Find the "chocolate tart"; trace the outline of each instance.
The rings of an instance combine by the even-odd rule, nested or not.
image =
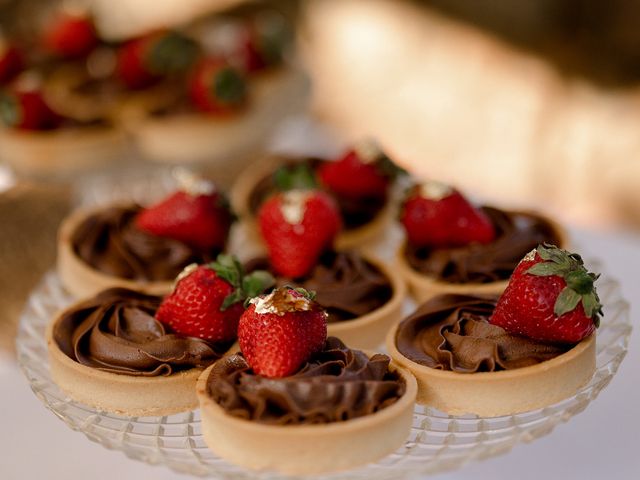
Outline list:
[[[197,393],[200,404],[204,439],[208,446],[219,456],[240,466],[254,470],[265,470],[294,475],[329,473],[354,467],[378,460],[402,446],[409,434],[417,388],[415,378],[408,372],[393,363],[389,364],[387,371],[399,376],[404,385],[404,392],[391,404],[364,415],[339,421],[320,422],[316,419],[311,423],[274,424],[240,417],[232,414],[212,397],[209,384],[213,376],[228,369],[235,369],[235,363],[245,361],[241,356],[233,355],[206,369],[198,379]],[[260,378],[264,382],[278,382],[286,379],[266,379],[250,374],[255,378]],[[350,399],[370,399],[369,395],[354,396]],[[372,355],[359,352],[367,357],[372,360]],[[309,392],[304,388],[298,392]],[[370,379],[370,385],[376,382]]]
[[[263,243],[257,223],[253,198],[255,189],[281,166],[299,161],[294,159],[276,155],[270,155],[255,160],[239,175],[230,192],[230,199],[233,211],[238,215],[246,233],[256,242]],[[394,206],[392,200],[388,199],[385,204],[372,219],[363,224],[349,228],[344,228],[338,235],[335,243],[337,249],[344,250],[361,247],[368,243],[372,243],[383,237],[385,230],[389,225],[394,214]]]
[[[75,245],[74,238],[76,232],[95,216],[105,214],[110,210],[117,211],[133,210],[138,208],[131,204],[115,204],[108,207],[96,207],[79,209],[73,212],[62,222],[58,234],[57,263],[57,271],[65,288],[76,297],[86,297],[108,288],[115,287],[122,287],[159,295],[168,293],[172,290],[174,279],[184,267],[191,263],[202,263],[213,260],[218,252],[213,252],[209,255],[204,256],[196,253],[183,243],[139,232],[143,236],[140,248],[144,250],[153,249],[147,244],[152,241],[158,243],[163,251],[157,255],[159,259],[153,260],[154,265],[146,265],[139,259],[134,256],[131,262],[134,266],[139,263],[143,270],[153,267],[153,271],[158,271],[164,265],[163,260],[169,265],[169,258],[174,257],[171,253],[171,248],[178,248],[183,251],[181,255],[182,259],[166,269],[165,275],[160,279],[126,277],[100,270],[79,255]],[[125,263],[131,255],[125,248],[122,254]],[[97,227],[87,228],[88,232],[95,232]],[[119,255],[122,249],[117,247]],[[105,226],[106,231],[112,227]]]
[[[545,242],[557,245],[561,248],[567,248],[569,242],[564,228],[556,222],[533,212],[517,211],[505,211],[483,206],[482,210],[496,223],[500,223],[506,219],[510,219],[514,222],[534,221],[543,225],[545,231],[525,240],[519,240],[519,247],[513,250],[507,259],[502,259],[492,272],[493,266],[482,265],[482,271],[478,270],[477,275],[483,281],[462,279],[448,280],[440,276],[423,273],[413,268],[406,253],[411,250],[405,239],[398,250],[396,256],[396,266],[408,285],[412,295],[420,304],[438,295],[451,293],[468,294],[499,294],[506,288],[511,274],[522,257],[532,249]],[[497,256],[505,256],[511,249],[504,246],[505,239],[498,226],[498,238],[489,244],[447,249],[433,249],[443,260],[439,260],[440,264],[453,265],[457,260],[463,265],[467,259]],[[455,267],[467,271],[467,275],[472,277],[474,272],[468,273],[474,266]],[[449,277],[457,276],[459,274],[453,273]]]
[[[140,152],[150,160],[164,163],[179,164],[194,162],[219,163],[250,153],[262,143],[277,121],[293,107],[306,89],[306,82],[300,74],[292,69],[282,69],[251,78],[249,82],[249,101],[245,108],[236,113],[225,116],[218,116],[190,111],[155,115],[144,106],[138,112],[137,121],[129,120],[133,127],[131,131]]]
[[[162,299],[124,289],[111,289],[102,292],[93,298],[79,302],[57,315],[47,328],[46,335],[52,377],[61,390],[72,399],[100,410],[128,416],[146,416],[167,415],[197,408],[197,399],[195,393],[196,382],[204,367],[221,358],[231,345],[212,346],[201,340],[166,333],[163,326],[151,316]],[[85,326],[84,319],[102,313],[111,317],[91,320]],[[159,360],[163,354],[173,356],[173,360]],[[166,344],[153,346],[153,340]],[[178,350],[171,355],[165,351]]]
[[[17,171],[24,174],[37,176],[52,175],[90,169],[120,161],[129,154],[129,143],[125,132],[115,126],[107,125],[90,125],[74,127],[62,127],[47,131],[28,131],[4,128],[0,128],[0,159],[7,162]]]
[[[412,372],[418,383],[417,403],[434,407],[450,415],[474,414],[483,417],[492,417],[515,414],[545,407],[569,397],[590,380],[595,370],[596,344],[595,333],[575,345],[563,346],[544,345],[521,337],[511,336],[499,327],[486,324],[477,330],[481,332],[489,328],[492,332],[476,336],[458,331],[448,326],[436,325],[433,335],[437,333],[448,340],[442,343],[431,343],[444,358],[471,358],[475,360],[486,353],[479,348],[490,348],[493,352],[476,365],[469,367],[471,360],[455,360],[455,370],[438,365],[439,361],[418,345],[425,337],[419,338],[421,326],[439,322],[448,315],[453,315],[456,308],[467,309],[478,315],[478,311],[491,312],[498,297],[459,295],[440,295],[422,304],[416,312],[389,331],[386,344],[388,352],[396,363]],[[414,323],[429,315],[436,317],[432,322]],[[452,348],[449,338],[458,343],[463,335],[470,335],[461,343]],[[497,338],[498,347],[486,347]],[[514,347],[507,346],[513,339]],[[513,348],[513,354],[504,353]],[[481,371],[490,368],[494,371]]]

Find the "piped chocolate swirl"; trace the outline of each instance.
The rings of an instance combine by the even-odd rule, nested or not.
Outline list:
[[[317,264],[309,274],[304,277],[293,279],[282,277],[276,277],[277,286],[289,285],[303,288],[309,291],[314,291],[316,295],[315,300],[328,312],[328,322],[335,322],[351,320],[371,312],[381,307],[390,300],[393,292],[389,279],[373,264],[354,252],[343,252],[327,251],[322,254]],[[259,258],[249,262],[245,267],[248,272],[258,269],[271,270],[268,259],[264,258]]]
[[[488,216],[495,228],[497,238],[488,244],[471,244],[463,247],[445,248],[414,247],[407,244],[404,254],[410,266],[416,271],[448,283],[486,283],[508,279],[522,257],[540,244],[548,243],[558,245],[561,241],[560,235],[551,223],[540,216],[527,213],[510,212],[484,206],[480,209]]]
[[[293,375],[282,378],[267,378],[254,374],[241,354],[232,355],[217,363],[213,368],[207,381],[207,392],[225,411],[236,417],[268,424],[286,425],[297,424],[319,424],[344,421],[372,414],[393,404],[405,393],[406,386],[400,375],[389,370],[389,357],[377,353],[370,358],[363,352],[349,349],[337,338],[329,336],[322,351],[315,354]]]
[[[449,294],[437,296],[423,304],[411,315],[399,324],[395,337],[396,347],[400,353],[412,361],[431,368],[462,373],[489,372],[514,369],[534,365],[551,359],[569,350],[572,346],[546,344],[508,333],[502,328],[488,322],[497,302],[497,297],[487,297]]]
[[[171,333],[166,326],[153,317],[162,300],[161,297],[148,295],[122,288],[113,288],[104,291],[64,312],[53,328],[53,339],[65,355],[83,365],[107,372],[137,376],[167,376],[173,373],[194,368],[204,368],[219,358],[231,346],[212,344],[198,338],[184,337]]]
[[[140,281],[172,281],[190,263],[207,263],[213,260],[219,252],[217,250],[203,251],[174,239],[152,235],[137,228],[135,224],[135,218],[141,208],[133,205],[109,207],[89,215],[74,231],[71,238],[73,251],[83,260],[97,270],[108,275]]]

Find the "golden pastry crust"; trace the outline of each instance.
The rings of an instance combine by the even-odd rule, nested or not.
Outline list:
[[[475,414],[484,417],[492,417],[515,414],[545,407],[571,396],[591,379],[595,370],[596,348],[595,334],[590,336],[565,353],[554,358],[535,365],[516,369],[493,372],[463,373],[434,369],[414,362],[400,353],[396,346],[396,337],[397,325],[388,333],[386,345],[389,353],[395,362],[412,372],[418,383],[417,403],[427,405],[452,415]]]
[[[173,287],[173,281],[141,282],[109,275],[99,271],[87,263],[74,252],[72,241],[73,233],[86,218],[103,209],[104,207],[81,208],[70,214],[62,223],[58,232],[57,263],[57,271],[65,288],[76,297],[87,297],[92,296],[103,290],[114,287],[121,287],[136,290],[154,295],[163,295],[171,292]]]
[[[273,172],[286,161],[286,157],[275,155],[269,155],[255,160],[243,170],[237,178],[231,190],[230,197],[232,209],[238,216],[245,232],[255,242],[262,243],[262,239],[256,219],[249,207],[249,200],[255,187],[260,181]],[[335,246],[339,250],[344,250],[361,247],[373,243],[381,238],[385,230],[390,224],[394,214],[394,205],[390,198],[384,207],[370,222],[357,228],[341,231],[336,238]]]
[[[206,369],[198,379],[197,394],[200,404],[204,439],[211,450],[224,459],[248,469],[274,471],[291,475],[318,474],[343,470],[378,460],[401,447],[409,435],[417,390],[416,379],[408,372],[391,362],[390,368],[399,372],[406,383],[406,392],[397,402],[371,415],[337,423],[314,425],[272,426],[249,421],[231,416],[208,395],[206,385],[211,368]]]
[[[383,275],[389,280],[392,291],[392,295],[388,302],[377,309],[356,319],[330,323],[328,325],[328,335],[340,338],[345,344],[357,349],[373,349],[383,344],[388,331],[402,319],[403,302],[406,296],[407,290],[404,280],[398,272],[382,261],[368,254],[363,254],[363,258],[380,270]]]
[[[432,298],[439,295],[452,293],[474,295],[501,294],[508,284],[509,279],[486,283],[452,283],[443,281],[416,271],[412,268],[406,259],[405,250],[407,244],[405,239],[399,248],[396,254],[396,264],[400,273],[408,284],[409,290],[418,303],[423,303]],[[566,231],[561,225],[545,216],[545,220],[552,226],[556,236],[559,240],[559,247],[567,249],[569,243]],[[534,212],[515,212],[513,213],[532,214]]]
[[[130,152],[129,143],[125,132],[118,128],[107,126],[96,126],[94,127],[64,128],[48,131],[22,131],[11,129],[0,129],[0,159],[6,161],[17,171],[23,174],[38,176],[55,175],[70,173],[80,170],[86,170],[122,161]]]
[[[161,117],[154,117],[148,114],[147,104],[138,104],[137,113],[132,113],[133,108],[129,106],[128,120],[138,148],[147,159],[163,163],[178,164],[199,162],[217,164],[226,161],[225,168],[239,169],[238,165],[229,164],[228,159],[233,158],[238,159],[251,153],[263,143],[278,120],[296,106],[297,100],[303,97],[306,90],[306,79],[298,72],[289,68],[267,73],[249,81],[250,91],[249,103],[246,109],[230,116],[218,117],[201,113],[183,113]]]
[[[194,368],[167,376],[147,377],[138,377],[101,371],[81,364],[68,357],[59,347],[53,336],[53,330],[56,323],[61,319],[61,315],[57,315],[47,328],[46,337],[52,377],[61,390],[73,400],[90,406],[99,410],[127,416],[155,416],[166,415],[196,409],[198,402],[195,392],[195,384],[203,369]]]

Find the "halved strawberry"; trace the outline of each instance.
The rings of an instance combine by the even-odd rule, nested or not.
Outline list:
[[[194,106],[204,112],[223,114],[230,113],[239,109],[245,104],[247,96],[247,88],[246,81],[241,71],[222,59],[212,58],[206,58],[197,65],[189,81],[189,95]]]
[[[86,56],[98,45],[98,40],[95,28],[91,18],[83,14],[73,14],[65,12],[60,12],[45,29],[43,36],[43,44],[45,49],[50,53],[63,58],[81,58]]]
[[[490,319],[490,323],[500,326],[511,333],[525,336],[536,340],[557,343],[577,343],[594,332],[599,323],[599,317],[602,313],[602,308],[594,283],[600,276],[587,271],[580,256],[552,246],[541,246],[527,254],[516,268]]]
[[[157,31],[129,41],[120,47],[117,54],[117,60],[116,73],[121,82],[131,89],[139,89],[147,87],[167,76],[186,73],[195,62],[200,54],[200,47],[193,39],[177,31]]]
[[[472,243],[489,243],[495,239],[495,229],[489,218],[482,211],[471,205],[461,193],[447,185],[437,182],[426,182],[412,188],[406,198],[401,210],[400,219],[406,231],[409,243],[416,247],[426,246],[440,248],[463,246]]]
[[[227,342],[236,339],[239,319],[244,310],[243,301],[258,295],[274,284],[274,279],[268,272],[257,271],[245,276],[240,263],[234,256],[220,254],[215,262],[207,265],[190,265],[179,275],[173,292],[165,298],[156,313],[156,318],[171,327],[173,331],[182,335],[195,337],[214,342]]]
[[[216,191],[214,184],[183,172],[181,176],[181,189],[159,203],[145,209],[140,212],[136,218],[136,226],[141,229],[157,236],[173,238],[203,250],[216,249],[222,250],[226,243],[233,217],[225,197],[221,192]]]
[[[317,190],[292,190],[276,194],[264,202],[258,213],[260,230],[267,245],[271,264],[275,272],[289,278],[297,278],[306,275],[317,262],[322,252],[331,247],[333,242],[341,227],[341,220],[339,211],[334,200],[327,193]]]
[[[249,306],[240,319],[238,330],[238,340],[243,356],[256,374],[274,378],[283,377],[293,374],[307,361],[312,354],[322,349],[327,337],[327,314],[313,299],[313,295],[301,289],[294,289],[287,287],[281,287],[266,295],[252,299]]]

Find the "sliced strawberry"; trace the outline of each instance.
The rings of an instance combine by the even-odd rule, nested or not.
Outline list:
[[[257,271],[245,277],[240,263],[235,257],[220,254],[214,263],[207,265],[190,265],[179,276],[173,292],[165,298],[156,313],[156,318],[171,327],[173,331],[182,335],[195,337],[214,342],[227,342],[236,339],[239,319],[244,310],[243,301],[250,297],[255,297],[274,284],[274,280],[268,272]]]
[[[272,267],[279,274],[289,278],[298,278],[307,274],[317,262],[322,252],[331,247],[333,242],[341,227],[341,218],[335,202],[328,194],[318,190],[292,190],[276,194],[263,203],[258,213],[260,229],[267,246]]]
[[[302,289],[292,289],[288,287],[281,287],[268,294],[251,300],[249,306],[240,319],[238,330],[238,340],[243,356],[256,374],[274,378],[284,377],[295,373],[309,358],[314,353],[322,349],[327,337],[327,315],[317,303],[313,301],[313,296]]]
[[[60,124],[60,117],[51,110],[44,100],[40,90],[31,90],[29,91],[12,91],[0,92],[0,120],[8,127],[25,130],[47,130],[55,128]]]
[[[245,104],[247,96],[247,87],[245,78],[240,71],[222,59],[208,58],[201,61],[195,69],[189,81],[189,95],[194,106],[204,112],[223,114],[234,112]]]
[[[216,191],[212,183],[191,177],[191,182],[183,183],[182,190],[176,192],[159,203],[141,211],[136,218],[136,226],[141,229],[154,235],[175,239],[203,250],[216,249],[222,250],[226,243],[233,218],[225,198],[221,193]]]
[[[495,229],[489,218],[480,210],[472,205],[456,190],[446,185],[436,182],[427,182],[412,189],[404,202],[401,212],[400,219],[406,231],[409,243],[417,247],[427,246],[437,248],[442,248],[462,246],[472,243],[489,243],[495,239]]]
[[[60,13],[46,28],[43,35],[43,40],[44,48],[49,52],[57,56],[64,58],[81,58],[86,56],[95,48],[98,43],[98,39],[92,19],[84,15],[75,15],[67,13]]]
[[[162,31],[151,33],[139,38],[131,40],[120,47],[117,56],[116,74],[122,83],[131,89],[138,89],[145,88],[155,83],[164,77],[184,73],[193,65],[200,53],[200,48],[194,40],[176,31]]]
[[[522,335],[535,340],[557,343],[576,343],[593,333],[598,325],[602,309],[594,283],[600,276],[587,271],[580,256],[552,246],[540,246],[523,258],[515,270],[490,319],[490,323],[497,325],[514,334]]]

